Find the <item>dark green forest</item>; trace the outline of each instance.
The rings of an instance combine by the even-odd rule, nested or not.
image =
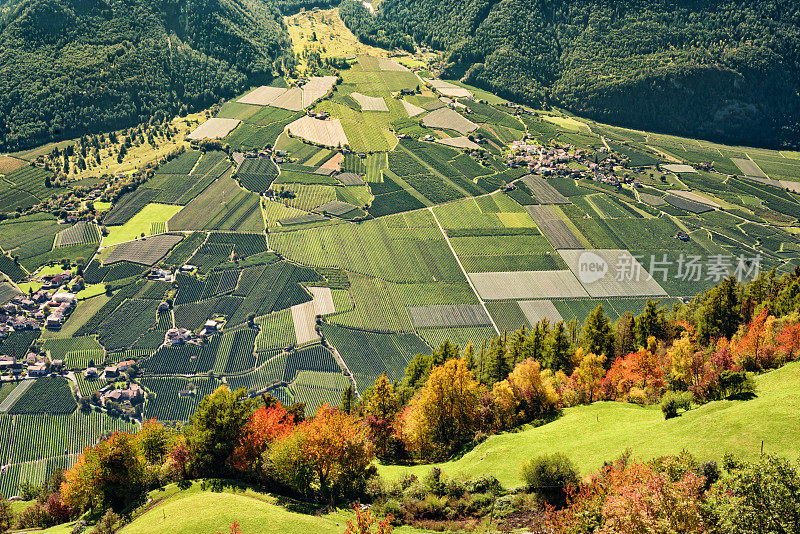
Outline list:
[[[54,140],[82,135],[88,132],[114,129],[145,121],[159,112],[174,113],[182,109],[196,110],[241,92],[252,84],[268,81],[288,46],[288,39],[278,10],[270,3],[258,0],[28,0],[7,7],[0,23],[0,149],[12,151]]]
[[[800,142],[800,4],[792,0],[498,0],[384,0],[372,25],[361,22],[351,28],[367,42],[375,32],[374,26],[399,27],[419,43],[447,51],[450,65],[443,75],[457,77],[510,98],[535,105],[555,104],[582,116],[626,126],[751,145],[797,146]]]

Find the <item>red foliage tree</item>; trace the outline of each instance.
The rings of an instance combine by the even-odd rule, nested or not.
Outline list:
[[[295,426],[293,415],[287,413],[286,409],[278,402],[275,406],[259,408],[253,412],[241,436],[239,445],[233,452],[230,461],[232,466],[241,471],[251,470],[259,465],[261,456],[269,444],[276,440],[289,434]]]

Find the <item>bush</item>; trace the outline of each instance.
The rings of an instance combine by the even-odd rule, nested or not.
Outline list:
[[[579,482],[577,471],[571,461],[562,453],[556,453],[552,455],[544,455],[523,463],[521,467],[521,476],[528,489],[553,506],[562,507],[566,505],[567,487],[576,486]]]
[[[665,420],[672,418],[677,417],[679,409],[687,410],[690,408],[693,401],[693,396],[691,392],[683,392],[667,391],[662,398],[661,407]]]
[[[120,521],[120,517],[112,509],[108,509],[93,530],[93,534],[113,534],[117,525]]]

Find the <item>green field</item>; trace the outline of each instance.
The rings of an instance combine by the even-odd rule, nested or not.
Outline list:
[[[233,522],[239,522],[243,532],[261,532],[269,534],[292,534],[300,532],[313,532],[323,534],[340,534],[351,515],[349,511],[337,511],[316,515],[310,509],[305,513],[300,512],[308,507],[300,503],[293,507],[292,501],[279,503],[278,497],[243,486],[228,485],[223,481],[221,489],[212,489],[212,483],[194,480],[187,488],[179,489],[174,484],[150,493],[153,502],[148,505],[143,513],[137,513],[133,521],[119,532],[123,534],[146,534],[168,530],[177,534],[201,532],[226,532]],[[394,530],[400,534],[422,532],[408,527],[402,527]],[[42,533],[59,532],[46,530]]]
[[[172,217],[181,210],[181,206],[154,203],[147,205],[122,226],[115,226],[109,227],[109,234],[103,238],[102,246],[107,247],[127,241],[138,239],[143,233],[145,237],[159,232],[153,232],[157,227],[157,223],[165,223]]]
[[[685,449],[702,461],[711,459],[719,461],[727,451],[743,459],[752,460],[758,458],[763,440],[765,452],[793,458],[800,454],[800,430],[796,423],[800,400],[795,392],[800,388],[800,363],[792,363],[781,369],[756,377],[757,398],[746,401],[716,401],[695,408],[676,418],[665,421],[658,406],[645,407],[621,402],[604,402],[564,409],[561,418],[537,428],[526,427],[520,431],[492,436],[459,459],[438,465],[448,474],[464,473],[467,477],[490,473],[507,486],[517,486],[521,483],[519,468],[522,461],[544,454],[562,452],[571,458],[583,476],[600,468],[604,461],[613,460],[630,448],[635,457],[648,458],[677,453]],[[385,465],[380,468],[380,474],[391,481],[409,472],[423,477],[431,466],[402,467]]]

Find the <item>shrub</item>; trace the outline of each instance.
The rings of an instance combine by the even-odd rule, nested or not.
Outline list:
[[[693,396],[691,392],[683,392],[667,391],[662,398],[661,408],[665,418],[666,419],[677,417],[679,409],[688,410],[691,406],[693,400]]]
[[[93,530],[93,534],[113,534],[117,525],[120,521],[120,517],[112,509],[108,509]]]
[[[566,504],[567,488],[571,486],[577,486],[579,481],[577,471],[571,461],[562,453],[557,453],[550,455],[544,455],[523,463],[521,467],[521,476],[528,489],[553,506],[562,507]]]

